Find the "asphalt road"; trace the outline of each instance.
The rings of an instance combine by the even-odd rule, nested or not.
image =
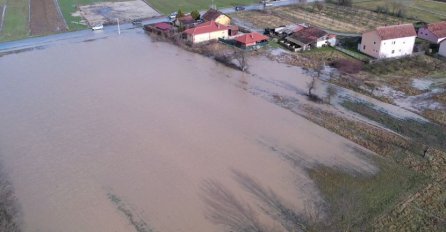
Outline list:
[[[7,53],[42,47],[57,43],[72,42],[80,42],[99,39],[118,35],[118,29],[117,25],[110,25],[108,26],[104,26],[104,30],[94,31],[87,29],[83,30],[50,35],[46,36],[29,38],[21,40],[0,43],[0,53]],[[162,22],[167,22],[171,20],[167,17],[158,17],[142,21],[144,25]],[[283,0],[281,1],[275,1],[270,3],[274,5],[269,7],[290,5],[298,2],[298,0]],[[125,31],[136,29],[137,27],[130,23],[120,24],[121,33],[125,33]],[[244,6],[246,10],[260,10],[264,8],[263,4],[252,4],[254,5]],[[235,7],[220,9],[219,10],[227,14],[235,12]],[[310,2],[314,0],[309,0],[306,2]]]

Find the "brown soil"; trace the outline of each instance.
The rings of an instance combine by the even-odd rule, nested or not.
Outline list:
[[[31,13],[31,17],[30,24],[31,35],[43,35],[52,33],[57,32],[67,31],[67,27],[62,17],[59,13],[58,8],[54,0],[30,0]]]

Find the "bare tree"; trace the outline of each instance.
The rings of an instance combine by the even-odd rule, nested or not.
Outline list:
[[[314,64],[313,67],[314,72],[311,76],[312,80],[308,83],[307,84],[308,92],[308,96],[310,100],[316,101],[320,101],[321,99],[316,95],[312,92],[317,88],[319,80],[319,79],[322,73],[322,68],[324,67],[318,64]]]
[[[234,47],[233,60],[234,58],[237,62],[237,64],[241,71],[246,72],[248,68],[248,63],[247,59],[246,50],[235,48]]]
[[[313,75],[311,81],[307,84],[308,90],[308,95],[311,99],[313,97],[313,93],[312,92],[316,87],[317,83],[316,80],[316,76]]]
[[[333,96],[334,97],[336,95],[337,91],[335,87],[336,86],[334,86],[330,84],[327,88],[327,100],[328,104],[331,104],[331,100]]]

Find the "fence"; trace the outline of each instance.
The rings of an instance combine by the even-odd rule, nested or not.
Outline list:
[[[334,48],[339,51],[344,53],[354,58],[364,62],[367,63],[371,62],[372,59],[365,55],[358,52],[357,52],[350,50],[346,49],[336,46]]]

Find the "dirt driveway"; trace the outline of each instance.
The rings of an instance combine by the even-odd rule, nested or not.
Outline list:
[[[30,0],[30,29],[31,35],[41,35],[50,34],[50,33],[67,31],[67,27],[62,15],[59,10],[56,0]]]
[[[118,18],[122,21],[130,21],[135,19],[139,19],[155,17],[161,14],[155,10],[148,5],[144,2],[140,0],[133,0],[135,1],[115,2],[108,2],[98,3],[91,5],[80,6],[80,15],[87,20],[88,24],[92,26],[99,24],[111,24],[116,23],[116,19]]]

